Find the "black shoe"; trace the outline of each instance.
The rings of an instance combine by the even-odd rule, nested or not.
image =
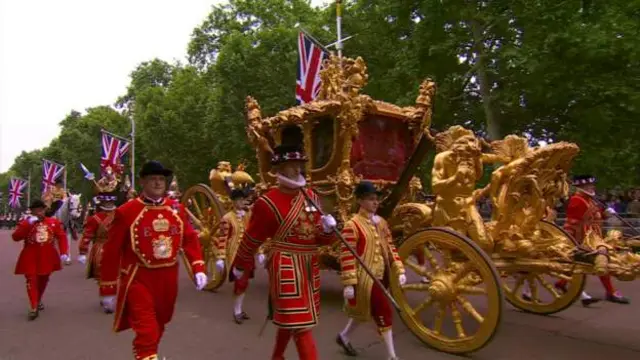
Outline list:
[[[38,306],[38,311],[43,311],[45,308],[43,304],[44,303],[39,303]]]
[[[100,305],[103,310],[105,314],[110,314],[114,312],[102,302],[102,299],[100,302]]]
[[[33,311],[29,311],[28,314],[28,320],[31,321],[35,320],[38,316],[39,315],[37,310]]]
[[[345,342],[341,334],[338,334],[336,338],[336,342],[344,351],[347,356],[355,357],[358,353],[357,352],[349,342]]]
[[[630,304],[630,300],[627,298],[621,295],[615,294],[608,294],[606,298],[607,301],[619,304]]]
[[[598,298],[588,298],[586,299],[582,299],[581,301],[583,306],[585,307],[589,307],[589,305],[596,303],[602,300]]]
[[[239,313],[241,314],[233,314],[234,321],[238,324],[241,324],[246,320],[250,319],[248,315],[244,312]]]

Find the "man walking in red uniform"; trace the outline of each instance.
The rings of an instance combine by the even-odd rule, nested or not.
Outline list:
[[[108,228],[113,220],[116,207],[115,202],[117,199],[115,192],[102,192],[96,196],[97,206],[96,213],[88,217],[84,226],[83,237],[79,244],[79,251],[78,262],[83,264],[87,263],[87,255],[88,253],[87,279],[95,279],[99,284],[100,276],[100,266],[104,244],[105,244],[108,238]],[[112,313],[111,309],[100,301],[101,306],[106,313]]]
[[[594,198],[596,195],[596,177],[589,175],[575,176],[572,183],[578,191],[570,198],[566,213],[566,221],[563,228],[581,244],[589,231],[593,231],[598,236],[602,237],[602,233],[601,224],[604,217],[614,209],[603,209]],[[616,291],[609,275],[599,277],[606,291],[606,300],[616,303],[624,304],[628,304],[629,300]],[[566,281],[558,281],[555,286],[563,290],[566,286]]]
[[[307,160],[300,145],[280,145],[274,149],[274,154],[271,161],[277,173],[278,187],[271,189],[257,199],[252,209],[252,215],[237,253],[232,270],[237,277],[242,277],[243,273],[253,271],[255,267],[254,255],[262,243],[270,239],[270,249],[266,267],[269,275],[270,285],[269,299],[270,311],[269,317],[278,328],[272,360],[284,360],[284,353],[292,336],[301,360],[317,360],[317,351],[311,330],[318,323],[320,295],[319,291],[320,279],[318,259],[318,246],[326,244],[330,244],[335,238],[332,232],[336,225],[335,219],[331,215],[321,216],[320,211],[308,203],[301,191],[305,191],[313,199],[318,199],[311,190],[303,189],[306,184],[305,179],[301,174],[302,166]]]
[[[177,201],[165,197],[168,178],[172,176],[172,171],[165,168],[158,162],[152,161],[143,165],[140,174],[143,189],[140,197],[132,200],[117,208],[108,233],[108,239],[103,248],[100,289],[103,304],[113,309],[114,295],[118,294],[115,308],[114,331],[118,332],[132,328],[135,333],[133,344],[133,352],[135,360],[158,360],[157,350],[166,325],[172,318],[178,291],[178,254],[183,251],[197,287],[200,291],[207,283],[197,232],[193,229],[187,218],[185,210]]]
[[[60,256],[53,240],[57,240],[61,253],[67,254],[67,239],[61,223],[56,218],[45,217],[46,206],[42,200],[35,200],[30,207],[32,214],[20,222],[12,235],[14,241],[25,241],[24,247],[19,256],[15,270],[15,274],[24,275],[26,279],[27,291],[30,304],[28,319],[33,320],[37,318],[40,311],[44,310],[42,298],[48,283],[50,274],[61,269],[61,261],[68,261],[67,255]]]

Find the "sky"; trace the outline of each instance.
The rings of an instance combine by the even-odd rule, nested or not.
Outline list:
[[[86,108],[102,105],[112,105],[118,97],[126,92],[130,74],[138,64],[157,57],[170,62],[174,60],[186,61],[187,46],[193,29],[202,23],[213,5],[227,2],[223,0],[111,0],[107,1],[69,0],[0,0],[0,173],[7,171],[21,152],[46,147],[60,132],[59,124],[72,109],[84,113]],[[312,5],[324,5],[328,0],[311,0]]]
[[[187,46],[192,30],[204,20],[213,5],[222,0],[120,0],[98,1],[74,0],[0,0],[0,172],[6,172],[20,152],[44,147],[59,134],[59,123],[73,109],[83,112],[88,107],[113,104],[120,95],[124,94],[129,83],[129,75],[139,63],[157,57],[168,61],[185,59]]]

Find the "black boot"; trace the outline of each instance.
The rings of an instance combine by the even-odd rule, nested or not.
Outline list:
[[[341,334],[338,334],[336,338],[336,342],[343,350],[347,356],[355,357],[358,353],[357,352],[353,347],[350,342],[345,342]]]
[[[581,299],[582,304],[584,307],[588,307],[590,305],[598,302],[602,300],[598,298],[587,298],[585,299]]]
[[[607,294],[606,299],[607,301],[619,304],[630,304],[630,300],[627,298],[621,295],[621,294],[616,293],[614,294]]]

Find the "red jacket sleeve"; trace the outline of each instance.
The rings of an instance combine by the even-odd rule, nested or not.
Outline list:
[[[99,225],[98,221],[96,219],[94,215],[88,218],[84,227],[83,236],[79,244],[79,255],[86,255],[88,252],[90,243],[95,238]]]
[[[267,240],[273,237],[280,225],[277,217],[271,208],[263,198],[258,198],[254,204],[249,222],[237,251],[233,266],[244,271],[252,271],[255,267],[255,261],[254,256],[259,247]]]
[[[56,219],[54,222],[53,227],[54,234],[58,242],[59,248],[61,254],[68,254],[69,246],[68,240],[63,226],[61,222]]]
[[[103,245],[103,249],[101,261],[100,296],[111,296],[116,294],[117,290],[117,284],[120,262],[122,255],[128,229],[125,216],[120,209],[116,209],[112,223],[108,231],[108,241]]]
[[[26,240],[26,239],[34,225],[33,224],[29,224],[27,220],[22,220],[18,225],[14,232],[12,234],[12,239],[15,241],[19,241]]]
[[[179,206],[180,212],[180,216],[184,224],[183,251],[190,265],[191,270],[193,275],[194,274],[205,271],[204,262],[202,259],[202,255],[198,232],[193,227],[187,218],[186,211],[182,205]]]

